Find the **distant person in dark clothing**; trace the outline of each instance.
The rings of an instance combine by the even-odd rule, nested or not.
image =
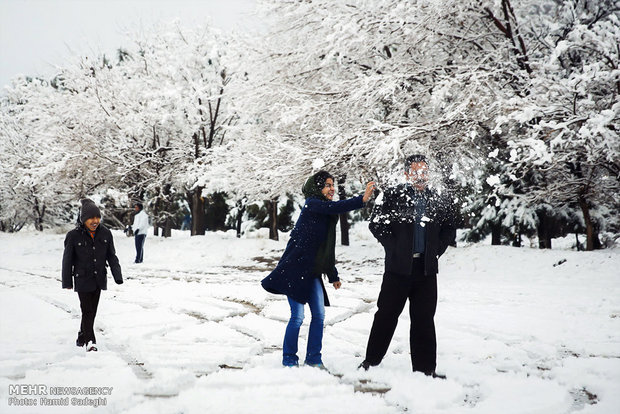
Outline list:
[[[406,183],[384,189],[383,198],[378,199],[370,219],[369,229],[385,249],[385,270],[377,304],[378,309],[375,315],[368,341],[365,359],[360,366],[365,369],[379,364],[385,355],[394,333],[399,317],[408,298],[411,323],[410,332],[410,346],[412,369],[436,378],[436,337],[434,319],[437,302],[437,285],[438,259],[455,240],[456,234],[454,209],[451,200],[428,186],[428,163],[423,155],[412,155],[405,160],[405,173]]]
[[[305,204],[295,225],[286,248],[277,266],[262,282],[262,286],[271,293],[287,295],[291,311],[291,316],[285,331],[282,362],[284,366],[298,366],[299,360],[297,355],[299,330],[304,318],[304,304],[309,304],[312,317],[308,337],[305,364],[324,369],[321,352],[322,346],[323,326],[325,311],[324,306],[330,306],[321,275],[326,274],[335,289],[339,289],[341,284],[335,264],[335,229],[339,214],[363,207],[372,194],[374,183],[368,183],[364,194],[347,200],[332,201],[335,189],[333,176],[324,171],[319,171],[308,179],[303,188],[303,193],[306,198]]]
[[[132,226],[135,241],[136,253],[135,263],[142,263],[143,261],[144,245],[148,230],[149,226],[148,216],[144,211],[142,203],[136,203],[134,208],[136,212]]]
[[[107,290],[107,275],[106,262],[110,267],[116,284],[123,284],[121,268],[115,252],[112,234],[104,225],[100,224],[101,212],[92,200],[83,198],[79,218],[80,224],[74,229],[68,232],[65,239],[62,266],[62,287],[66,289],[74,289],[78,293],[82,315],[76,345],[82,347],[86,345],[86,351],[97,351],[94,329],[94,321],[97,311],[101,290]]]

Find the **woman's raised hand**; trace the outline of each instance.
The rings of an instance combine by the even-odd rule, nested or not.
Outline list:
[[[373,181],[367,183],[364,195],[363,196],[363,202],[365,203],[369,200],[372,195],[375,188],[375,182]]]

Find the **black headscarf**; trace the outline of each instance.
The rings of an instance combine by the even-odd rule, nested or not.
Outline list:
[[[328,224],[326,240],[319,246],[315,260],[315,272],[319,278],[321,274],[327,274],[331,272],[335,265],[335,249],[336,227],[339,217],[338,215],[330,215]],[[306,198],[317,198],[324,201],[330,201],[323,195],[321,191],[324,187],[325,183],[328,178],[334,179],[328,172],[322,170],[309,177],[301,190]]]

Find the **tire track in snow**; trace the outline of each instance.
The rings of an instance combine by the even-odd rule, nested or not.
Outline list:
[[[115,353],[130,366],[137,378],[145,380],[151,379],[154,375],[145,367],[143,362],[139,362],[137,358],[133,357],[128,351],[125,346],[117,344],[107,335],[104,329],[100,328],[96,328],[97,332],[106,338],[106,347]],[[73,319],[79,319],[80,315],[71,307],[61,302],[44,295],[33,294],[33,296],[52,306],[53,306],[71,315]],[[0,270],[5,270],[11,272],[16,272],[45,279],[58,281],[58,279],[53,277],[36,273],[0,267]],[[20,285],[12,286],[13,287],[23,286],[23,284]],[[2,284],[7,285],[3,282],[0,282]]]
[[[338,323],[343,322],[359,314],[366,313],[374,307],[374,303],[368,303],[362,302],[364,303],[359,304],[356,308],[348,312],[346,312],[338,318],[335,318],[325,323],[325,326],[332,326]]]

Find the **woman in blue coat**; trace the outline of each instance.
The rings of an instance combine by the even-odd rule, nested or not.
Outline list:
[[[309,331],[305,364],[323,369],[321,354],[325,306],[330,306],[321,276],[325,274],[337,290],[341,285],[335,265],[335,231],[339,214],[362,208],[372,194],[374,187],[373,181],[368,183],[364,194],[353,198],[336,202],[332,201],[335,190],[333,177],[325,171],[319,171],[308,179],[303,188],[303,193],[306,198],[304,206],[293,230],[286,248],[276,268],[261,282],[264,289],[272,293],[287,295],[291,311],[291,316],[286,328],[283,346],[283,366],[298,366],[299,360],[297,355],[299,330],[304,318],[304,304],[309,304],[312,317]]]

